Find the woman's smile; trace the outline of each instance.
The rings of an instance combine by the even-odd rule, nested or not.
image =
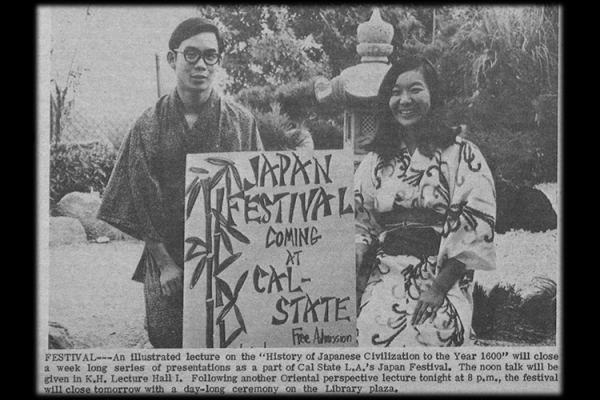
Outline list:
[[[415,110],[413,109],[408,109],[406,110],[399,110],[399,113],[405,116],[407,116],[411,115],[415,113]]]
[[[422,74],[419,70],[412,70],[399,75],[394,86],[389,102],[389,106],[395,118],[400,124],[406,128],[414,126],[422,120],[426,116],[429,111],[431,103],[431,96],[429,90]]]

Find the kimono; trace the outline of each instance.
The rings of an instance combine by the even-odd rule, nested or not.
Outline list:
[[[490,171],[479,149],[467,140],[457,137],[454,144],[443,150],[437,149],[432,157],[425,156],[418,149],[411,155],[404,144],[389,163],[384,163],[376,153],[369,153],[362,161],[355,174],[356,243],[366,243],[372,251],[371,263],[372,269],[360,304],[357,322],[359,346],[407,347],[424,346],[472,346],[474,337],[471,330],[473,277],[473,270],[491,270],[495,268],[494,232],[496,208],[494,182]],[[429,319],[420,325],[411,325],[411,318],[420,295],[428,289],[439,272],[451,257],[466,265],[467,272],[448,292],[433,321]]]
[[[98,217],[126,233],[140,240],[148,238],[163,242],[176,263],[183,268],[184,236],[184,210],[186,154],[191,153],[247,151],[263,150],[255,119],[251,113],[235,103],[223,98],[214,90],[199,112],[199,117],[191,129],[186,122],[183,104],[175,88],[170,94],[162,97],[137,120],[121,146],[116,164],[104,194]],[[148,331],[151,344],[155,347],[181,347],[182,337],[183,295],[167,297],[161,295],[159,270],[149,250],[145,248],[132,279],[144,283]]]

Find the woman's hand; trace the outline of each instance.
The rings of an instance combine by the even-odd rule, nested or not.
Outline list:
[[[457,281],[463,276],[466,271],[465,264],[455,259],[448,259],[440,270],[429,288],[421,294],[415,308],[411,322],[414,325],[420,325],[430,318],[430,322],[433,322],[437,312],[442,305],[448,292]]]
[[[434,283],[426,291],[422,293],[418,301],[411,321],[412,325],[419,325],[426,321],[429,317],[431,322],[432,322],[437,312],[443,303],[447,292],[445,291],[438,285]]]

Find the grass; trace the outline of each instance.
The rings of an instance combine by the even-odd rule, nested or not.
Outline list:
[[[544,78],[546,89],[554,93],[557,88],[558,58],[558,34],[556,26],[557,11],[555,7],[536,6],[518,7],[496,6],[498,7],[486,7],[480,10],[483,27],[487,39],[486,44],[489,49],[501,52],[511,49],[517,51],[530,58],[537,67],[537,73]],[[482,71],[476,67],[477,61],[474,65],[474,75]],[[486,70],[493,67],[495,63],[488,63],[489,67],[481,69]]]

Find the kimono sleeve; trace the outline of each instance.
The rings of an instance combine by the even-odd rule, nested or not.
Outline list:
[[[374,208],[375,194],[376,189],[375,184],[374,168],[377,158],[376,153],[369,153],[362,161],[359,166],[354,175],[355,222],[355,243],[362,243],[371,245],[376,237],[383,231],[382,227],[377,223],[374,213],[376,212]]]
[[[465,264],[467,269],[495,270],[495,247],[493,242],[496,212],[496,199],[494,182],[491,172],[480,151],[475,145],[463,139],[459,144],[459,153],[456,158],[457,162],[456,173],[450,193],[450,202],[446,220],[443,227],[438,264],[442,265],[446,259],[453,258]]]
[[[123,232],[141,240],[148,238],[164,242],[165,238],[160,232],[165,220],[165,215],[162,204],[160,187],[156,178],[152,174],[150,166],[152,159],[152,152],[142,136],[142,130],[138,123],[131,130],[121,146],[117,160],[106,189],[103,195],[102,203],[98,213],[98,218],[112,225]]]

